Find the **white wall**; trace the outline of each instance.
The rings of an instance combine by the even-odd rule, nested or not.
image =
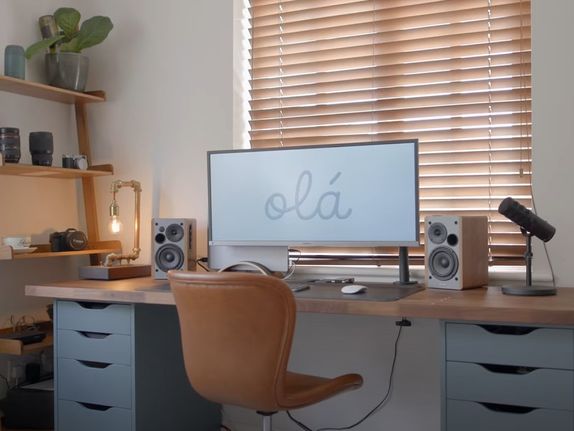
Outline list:
[[[571,80],[574,75],[574,58],[572,54],[574,11],[574,3],[570,0],[547,1],[535,0],[532,5],[533,29],[533,92],[533,183],[536,202],[539,215],[553,224],[557,230],[555,237],[547,244],[559,286],[574,286],[574,273],[572,269],[572,246],[574,242],[573,216],[574,208],[574,176],[572,166],[574,158],[574,87]],[[546,260],[540,246],[535,251],[535,262]]]
[[[144,188],[143,203],[142,261],[149,261],[149,219],[153,216],[173,217],[186,216],[199,219],[201,251],[205,254],[207,205],[206,198],[206,150],[232,148],[234,120],[238,114],[233,112],[233,4],[242,0],[209,1],[151,0],[98,1],[74,0],[73,4],[88,16],[96,13],[110,15],[116,26],[107,42],[89,51],[93,67],[89,87],[107,90],[109,103],[89,107],[95,162],[114,162],[118,178],[140,180]],[[574,205],[571,192],[574,178],[569,169],[572,158],[574,89],[568,84],[574,65],[568,49],[573,36],[574,6],[570,0],[533,1],[534,145],[534,181],[539,214],[557,226],[558,234],[548,245],[559,284],[574,285],[574,275],[569,270],[569,247],[574,241],[570,218]],[[386,387],[395,329],[392,319],[369,317],[301,314],[297,326],[292,366],[293,370],[330,375],[351,371],[361,372],[367,380],[364,389],[301,411],[298,416],[313,426],[342,425],[359,417],[381,397]],[[401,341],[393,395],[388,406],[357,430],[387,429],[410,431],[438,431],[440,427],[440,367],[441,347],[438,321],[416,320],[413,327],[405,330]],[[30,21],[42,12],[33,0],[5,0],[0,5],[0,16],[13,15]],[[258,418],[241,409],[226,406],[225,417],[234,430],[257,429]],[[1,262],[2,284],[8,280],[8,309],[12,300],[15,309],[29,306],[15,302],[15,294],[24,282],[17,277],[26,267],[11,264],[7,278]],[[99,181],[99,206],[102,219],[106,217],[109,181]],[[0,41],[9,43],[8,37],[25,26],[0,29]],[[131,194],[125,190],[120,196],[125,213],[130,214]],[[281,414],[276,421],[279,430],[297,430]],[[542,272],[546,270],[543,253],[537,252],[535,259]],[[0,119],[5,119],[6,99],[2,99]],[[49,10],[56,2],[42,2],[42,8]],[[130,247],[131,235],[124,236],[124,247]],[[35,113],[32,121],[38,121],[45,114]]]

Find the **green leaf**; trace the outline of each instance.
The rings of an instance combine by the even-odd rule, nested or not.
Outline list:
[[[82,51],[79,47],[79,38],[75,38],[68,42],[65,42],[59,45],[59,51],[62,52],[74,52],[79,53]]]
[[[98,44],[104,41],[112,29],[113,25],[110,18],[102,16],[95,16],[82,23],[80,30],[77,36],[78,42],[78,48],[80,51]]]
[[[34,55],[39,52],[45,50],[49,48],[54,44],[64,38],[64,35],[59,35],[48,39],[44,39],[33,44],[26,49],[25,55],[28,60]]]
[[[54,14],[57,25],[61,28],[68,39],[72,39],[78,32],[78,25],[80,21],[81,17],[80,13],[76,9],[72,8],[59,8]]]

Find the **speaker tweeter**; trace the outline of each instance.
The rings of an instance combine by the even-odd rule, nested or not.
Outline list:
[[[194,219],[172,218],[153,218],[152,223],[153,271],[155,279],[167,279],[167,272],[170,270],[186,270],[193,271],[196,267],[196,223]]]

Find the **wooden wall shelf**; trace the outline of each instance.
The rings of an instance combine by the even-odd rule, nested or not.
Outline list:
[[[113,174],[113,165],[105,165],[93,166],[86,170],[54,167],[34,166],[36,165],[2,163],[0,159],[0,175],[6,175],[49,178],[64,179],[73,179],[104,176],[108,176]]]
[[[105,92],[101,91],[82,93],[55,87],[35,82],[4,76],[0,76],[0,91],[8,92],[37,98],[47,100],[70,104],[79,104],[105,102],[106,98]]]
[[[89,170],[84,170],[49,167],[42,167],[19,164],[6,164],[0,163],[0,175],[26,176],[40,178],[73,178],[81,179],[86,225],[86,233],[91,243],[87,249],[79,252],[68,252],[52,253],[47,245],[41,245],[35,252],[27,254],[14,254],[11,247],[0,246],[0,260],[28,259],[50,257],[59,257],[77,255],[89,255],[91,264],[99,264],[99,254],[121,251],[121,244],[117,241],[99,242],[98,212],[96,206],[96,198],[94,178],[113,174],[113,165],[92,166],[90,143],[86,108],[87,104],[105,102],[106,98],[105,92],[99,91],[84,93],[72,91],[34,82],[4,76],[0,76],[0,92],[5,92],[73,105],[75,113],[75,120],[78,139],[78,153],[87,156]]]
[[[46,321],[48,322],[42,322],[36,323],[39,329],[47,333],[46,337],[41,342],[28,344],[24,345],[20,340],[0,339],[0,354],[19,355],[25,355],[42,351],[46,348],[53,346],[53,329],[52,322]],[[6,328],[4,329],[0,329],[0,333],[7,333],[11,331],[11,328]]]
[[[0,260],[29,259],[52,257],[57,257],[74,256],[87,255],[108,254],[114,252],[121,252],[121,242],[113,240],[114,241],[99,241],[88,244],[87,248],[81,251],[52,252],[49,244],[43,244],[33,245],[33,247],[37,247],[38,249],[31,253],[15,254],[11,246],[0,246]]]

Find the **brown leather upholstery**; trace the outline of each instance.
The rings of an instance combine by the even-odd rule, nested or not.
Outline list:
[[[185,366],[190,382],[197,392],[208,399],[219,403],[237,405],[259,411],[268,412],[298,408],[319,402],[346,390],[359,388],[362,384],[362,377],[357,374],[348,374],[332,379],[295,373],[287,371],[296,315],[295,302],[292,292],[284,282],[269,276],[240,273],[197,273],[177,271],[170,271],[168,276],[175,299],[180,323]]]

